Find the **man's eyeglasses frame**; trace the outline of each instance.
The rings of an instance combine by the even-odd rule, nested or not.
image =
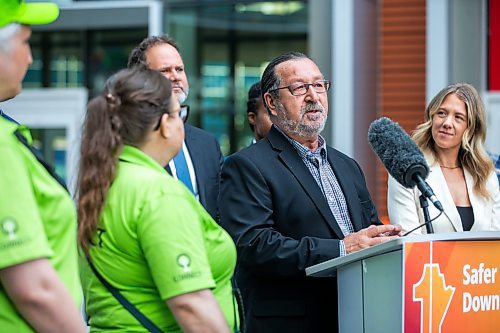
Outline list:
[[[293,96],[301,96],[307,94],[308,90],[312,86],[316,93],[324,93],[328,92],[331,87],[331,82],[327,80],[319,80],[312,83],[294,83],[288,86],[282,87],[277,88],[268,90],[268,92],[272,92],[283,89],[288,89]],[[298,92],[296,91],[301,90]]]
[[[189,115],[189,105],[181,105],[180,107],[179,116],[182,120],[185,124],[186,123]],[[157,124],[153,130],[154,131],[158,130],[160,126],[161,122],[161,117],[162,119],[163,113],[162,115],[159,119]]]

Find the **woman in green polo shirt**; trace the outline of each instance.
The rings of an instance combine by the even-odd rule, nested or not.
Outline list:
[[[78,269],[78,258],[76,238],[76,211],[72,200],[64,185],[56,180],[57,176],[31,145],[31,137],[27,128],[18,124],[0,111],[0,332],[10,333],[47,332],[55,333],[62,332],[85,333],[86,329],[79,310],[82,300]],[[22,81],[28,67],[33,60],[29,43],[31,24],[45,24],[54,21],[60,12],[55,3],[28,3],[18,0],[0,0],[0,102],[13,98],[20,92]]]
[[[184,125],[179,115],[180,105],[171,95],[171,83],[158,72],[138,69],[120,71],[108,80],[103,95],[94,98],[89,104],[82,137],[78,200],[79,242],[100,275],[163,332],[177,332],[181,331],[228,332],[235,326],[237,309],[232,292],[231,280],[236,260],[235,247],[229,235],[219,227],[184,185],[170,176],[163,167],[178,153],[184,139]],[[122,306],[98,279],[86,262],[82,266],[82,280],[91,331],[147,331],[144,327]]]

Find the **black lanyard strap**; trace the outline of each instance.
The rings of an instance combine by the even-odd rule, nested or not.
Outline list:
[[[87,261],[90,267],[95,275],[99,280],[106,288],[125,309],[145,328],[152,333],[162,333],[162,331],[148,318],[120,293],[120,291],[114,287],[99,273],[89,257],[87,255]]]
[[[15,130],[14,134],[21,143],[29,149],[31,153],[35,156],[37,160],[58,183],[69,193],[64,180],[55,172],[55,170],[52,165],[51,165],[46,161],[42,155],[36,148],[29,144],[25,136],[23,136],[19,130]]]

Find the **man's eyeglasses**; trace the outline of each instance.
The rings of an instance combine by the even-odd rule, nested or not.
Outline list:
[[[305,95],[308,91],[309,87],[312,87],[316,93],[324,93],[330,90],[331,82],[326,80],[320,80],[313,83],[294,83],[288,86],[284,87],[277,88],[269,90],[269,92],[275,91],[283,89],[288,89],[293,96],[298,96]]]
[[[189,106],[187,105],[181,105],[180,107],[179,116],[182,120],[185,124],[186,123],[189,113]],[[160,117],[157,124],[153,130],[155,131],[159,129],[161,122],[161,118],[163,117]]]
[[[181,119],[182,119],[185,124],[187,120],[189,115],[189,105],[181,105],[180,108],[179,115]]]

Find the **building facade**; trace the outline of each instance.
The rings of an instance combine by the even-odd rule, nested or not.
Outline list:
[[[334,83],[330,92],[330,116],[324,132],[327,142],[360,162],[381,215],[386,216],[386,173],[367,143],[367,130],[372,120],[385,115],[398,122],[409,132],[423,120],[425,105],[436,92],[451,82],[466,81],[476,86],[481,93],[487,106],[489,126],[487,145],[492,152],[500,152],[500,61],[500,24],[492,18],[500,13],[500,0],[399,0],[229,1],[207,0],[80,1],[60,0],[61,16],[54,24],[35,28],[32,40],[34,62],[25,79],[23,93],[14,101],[2,104],[3,109],[37,130],[35,135],[44,151],[73,184],[78,153],[78,131],[85,109],[85,100],[100,92],[107,77],[125,66],[129,50],[147,35],[167,33],[178,41],[185,63],[190,84],[190,94],[187,102],[191,108],[189,122],[214,134],[226,155],[245,147],[251,140],[245,113],[247,89],[258,79],[270,59],[284,52],[293,50],[305,52],[318,62],[326,77]],[[74,112],[66,124],[57,116]],[[40,91],[50,97],[40,103]],[[68,104],[50,102],[66,100]],[[41,115],[46,115],[44,121],[40,123]]]

